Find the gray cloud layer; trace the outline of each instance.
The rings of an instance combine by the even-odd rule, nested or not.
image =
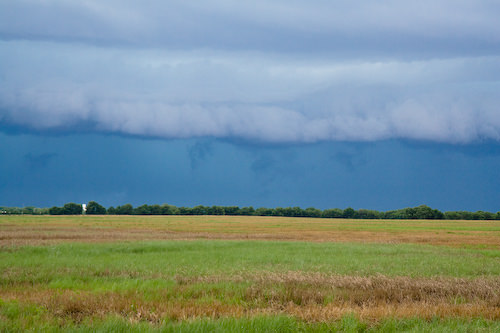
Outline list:
[[[0,124],[40,130],[55,130],[88,124],[97,131],[169,138],[181,138],[206,136],[268,142],[312,142],[326,140],[364,141],[395,138],[405,138],[457,143],[484,140],[500,140],[500,22],[500,5],[493,1],[426,1],[410,4],[400,1],[382,1],[375,5],[359,1],[256,1],[246,4],[227,1],[209,1],[198,4],[176,1],[127,2],[119,1],[80,1],[75,3],[48,1],[4,1],[0,6]]]
[[[108,45],[125,45],[141,47],[161,47],[185,49],[207,48],[228,50],[243,49],[247,50],[262,49],[270,51],[289,51],[301,53],[329,52],[364,57],[359,51],[368,52],[368,56],[379,54],[391,57],[406,54],[412,56],[452,54],[458,52],[470,54],[492,54],[500,50],[499,2],[492,0],[457,0],[441,1],[423,0],[416,2],[393,0],[370,2],[358,0],[335,1],[325,0],[284,0],[240,2],[220,0],[198,2],[153,0],[145,2],[121,0],[68,2],[64,0],[17,0],[1,2],[0,7],[2,18],[0,25],[0,35],[6,38],[25,38],[36,40],[76,41]]]

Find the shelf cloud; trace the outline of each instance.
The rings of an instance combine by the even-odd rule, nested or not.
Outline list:
[[[0,127],[14,126],[28,131],[55,132],[81,128],[83,123],[90,131],[170,139],[200,137],[230,138],[267,143],[296,143],[326,141],[371,141],[389,139],[413,139],[452,143],[465,143],[500,139],[500,5],[493,1],[426,1],[410,4],[398,1],[384,1],[374,4],[358,1],[256,1],[246,4],[219,0],[193,4],[180,1],[152,1],[147,3],[126,1],[81,1],[75,3],[48,1],[3,1],[0,8]]]

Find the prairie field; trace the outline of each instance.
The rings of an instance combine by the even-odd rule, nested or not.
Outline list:
[[[500,221],[360,220],[240,216],[26,216],[0,216],[0,331],[149,331],[243,331],[356,331],[500,331]]]

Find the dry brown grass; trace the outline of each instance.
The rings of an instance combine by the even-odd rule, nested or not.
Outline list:
[[[168,318],[176,320],[183,320],[191,318],[202,317],[218,318],[222,316],[229,316],[238,317],[256,312],[239,305],[225,304],[219,301],[201,302],[194,299],[174,302],[166,299],[151,301],[146,301],[136,294],[132,293],[121,294],[108,292],[104,293],[91,293],[82,291],[60,290],[40,290],[28,288],[24,290],[1,291],[1,298],[5,300],[16,300],[23,303],[37,304],[47,309],[51,315],[63,319],[67,319],[78,322],[90,317],[105,317],[111,315],[118,315],[133,320],[144,320],[156,322],[164,318]]]
[[[326,242],[368,242],[391,243],[409,243],[443,245],[456,247],[477,246],[488,248],[500,248],[500,221],[413,221],[322,219],[237,216],[50,216],[34,217],[0,216],[0,246],[35,245],[42,245],[66,242],[104,242],[146,240],[224,239],[281,240],[292,240]]]
[[[103,317],[113,314],[127,318],[132,321],[139,320],[157,322],[163,318],[182,320],[198,317],[220,318],[224,316],[239,317],[260,314],[287,314],[309,321],[321,321],[337,319],[349,313],[355,313],[364,320],[376,321],[388,317],[402,318],[417,317],[428,319],[435,317],[458,317],[469,318],[480,317],[493,320],[500,320],[500,278],[461,279],[453,278],[419,278],[375,276],[371,277],[343,276],[331,276],[317,273],[290,272],[286,273],[263,273],[228,277],[220,276],[190,277],[177,277],[177,284],[172,291],[159,291],[153,299],[148,299],[136,291],[117,293],[110,292],[96,293],[81,291],[43,289],[39,286],[28,286],[6,290],[0,290],[0,297],[5,300],[15,299],[21,302],[38,304],[46,308],[52,316],[78,322],[89,317]],[[226,281],[250,283],[241,295],[241,301],[236,303],[226,302],[216,299],[217,289],[205,288],[198,293],[190,293],[188,297],[179,297],[198,283],[217,283]]]
[[[500,278],[481,278],[471,279],[438,277],[432,278],[391,277],[381,275],[368,277],[333,275],[311,272],[311,273],[291,271],[286,273],[262,272],[258,274],[246,274],[232,277],[216,276],[186,277],[182,276],[176,277],[178,284],[182,285],[202,282],[207,283],[216,283],[229,281],[234,282],[251,281],[255,283],[247,290],[246,301],[262,299],[274,303],[284,304],[293,303],[298,305],[311,304],[325,305],[333,296],[333,303],[352,306],[356,305],[364,307],[385,304],[398,304],[420,302],[428,304],[439,304],[445,302],[481,302],[487,305],[500,308]]]
[[[385,318],[419,318],[429,320],[436,317],[443,318],[483,318],[492,320],[496,320],[500,319],[500,309],[497,307],[493,307],[476,304],[470,304],[450,305],[449,303],[433,304],[417,303],[419,304],[408,304],[394,305],[390,304],[370,307],[365,307],[355,306],[351,307],[337,306],[333,304],[324,306],[313,305],[305,306],[298,306],[290,303],[283,312],[304,320],[322,322],[334,319],[339,319],[343,316],[348,314],[355,313],[360,319],[368,321],[378,321]]]
[[[282,303],[310,306],[323,306],[330,296],[334,297],[332,304],[349,308],[376,309],[399,306],[414,307],[421,307],[450,305],[454,307],[466,304],[468,308],[472,305],[499,310],[500,306],[500,285],[499,280],[484,280],[434,279],[413,279],[405,277],[397,278],[389,278],[381,276],[371,278],[349,277],[339,277],[329,278],[319,282],[295,280],[284,282],[285,294],[277,296]]]

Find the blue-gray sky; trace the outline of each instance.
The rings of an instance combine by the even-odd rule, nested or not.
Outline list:
[[[197,4],[184,1],[115,1],[7,0],[0,3],[0,205],[58,205],[65,202],[97,200],[106,205],[153,203],[222,205],[346,207],[388,209],[425,204],[444,210],[500,210],[500,20],[500,4],[496,1],[325,1],[205,1]]]

